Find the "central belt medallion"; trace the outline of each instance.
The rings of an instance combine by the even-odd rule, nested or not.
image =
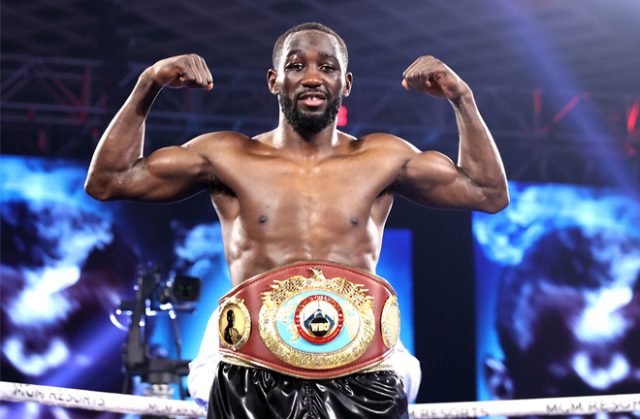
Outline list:
[[[316,294],[306,298],[297,306],[294,316],[294,321],[297,327],[297,330],[301,337],[314,344],[322,344],[332,341],[340,332],[344,323],[344,315],[340,304],[333,298],[325,294]]]
[[[296,275],[284,280],[274,281],[270,290],[262,294],[263,303],[259,316],[259,330],[261,338],[269,350],[279,359],[292,366],[311,369],[330,369],[349,364],[363,355],[371,343],[375,330],[375,322],[372,307],[372,299],[362,285],[354,283],[342,277],[326,278],[320,269],[311,269],[311,277]]]

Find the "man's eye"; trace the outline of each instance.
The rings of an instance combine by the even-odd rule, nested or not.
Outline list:
[[[320,68],[321,70],[326,71],[333,71],[336,69],[331,65],[322,65]]]
[[[292,63],[286,66],[287,69],[298,70],[302,69],[303,67],[304,66],[300,63]]]

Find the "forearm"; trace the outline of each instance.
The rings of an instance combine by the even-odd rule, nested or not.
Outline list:
[[[483,120],[477,108],[472,92],[470,90],[458,98],[450,101],[454,109],[459,132],[459,141],[458,166],[469,179],[478,187],[482,188],[489,200],[494,201],[496,206],[503,207],[508,203],[507,181],[502,161],[496,145],[489,130]]]
[[[93,155],[85,185],[85,188],[89,194],[97,198],[108,198],[109,190],[112,185],[117,185],[121,179],[135,164],[143,156],[145,121],[152,104],[161,87],[158,83],[154,82],[145,71],[140,76],[130,96],[112,120],[102,136]]]
[[[454,165],[452,161],[444,156],[431,153],[421,153],[404,165],[405,195],[419,202],[440,207],[472,209],[496,213],[509,203],[506,177],[500,156],[492,137],[477,108],[470,88],[456,73],[435,57],[427,55],[419,58],[404,71],[402,84],[405,88],[427,93],[434,96],[448,98],[454,109],[460,137],[459,146],[458,164]]]

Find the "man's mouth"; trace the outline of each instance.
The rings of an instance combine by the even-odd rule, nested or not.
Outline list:
[[[298,101],[301,101],[305,105],[309,107],[316,107],[322,105],[326,101],[326,97],[324,94],[316,92],[309,92],[307,93],[303,93],[298,96]]]

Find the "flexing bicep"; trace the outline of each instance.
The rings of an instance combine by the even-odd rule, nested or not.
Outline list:
[[[105,200],[118,199],[123,199],[139,201],[171,201],[183,199],[205,188],[213,179],[213,170],[203,151],[203,146],[195,140],[180,147],[175,146],[159,149],[148,156],[139,159],[127,169],[114,173],[103,173],[91,187],[87,186],[87,191],[96,198]]]
[[[395,186],[396,191],[401,195],[419,204],[438,208],[487,210],[487,196],[484,192],[483,187],[474,183],[464,172],[461,168],[455,165],[451,159],[441,153],[433,151],[421,152],[416,151],[405,160]]]
[[[210,164],[203,156],[198,153],[188,149],[184,147],[171,147],[160,149],[145,158],[140,159],[122,176],[123,190],[127,196],[120,197],[126,199],[137,199],[147,201],[170,201],[182,199],[200,191],[213,181],[213,172]]]

